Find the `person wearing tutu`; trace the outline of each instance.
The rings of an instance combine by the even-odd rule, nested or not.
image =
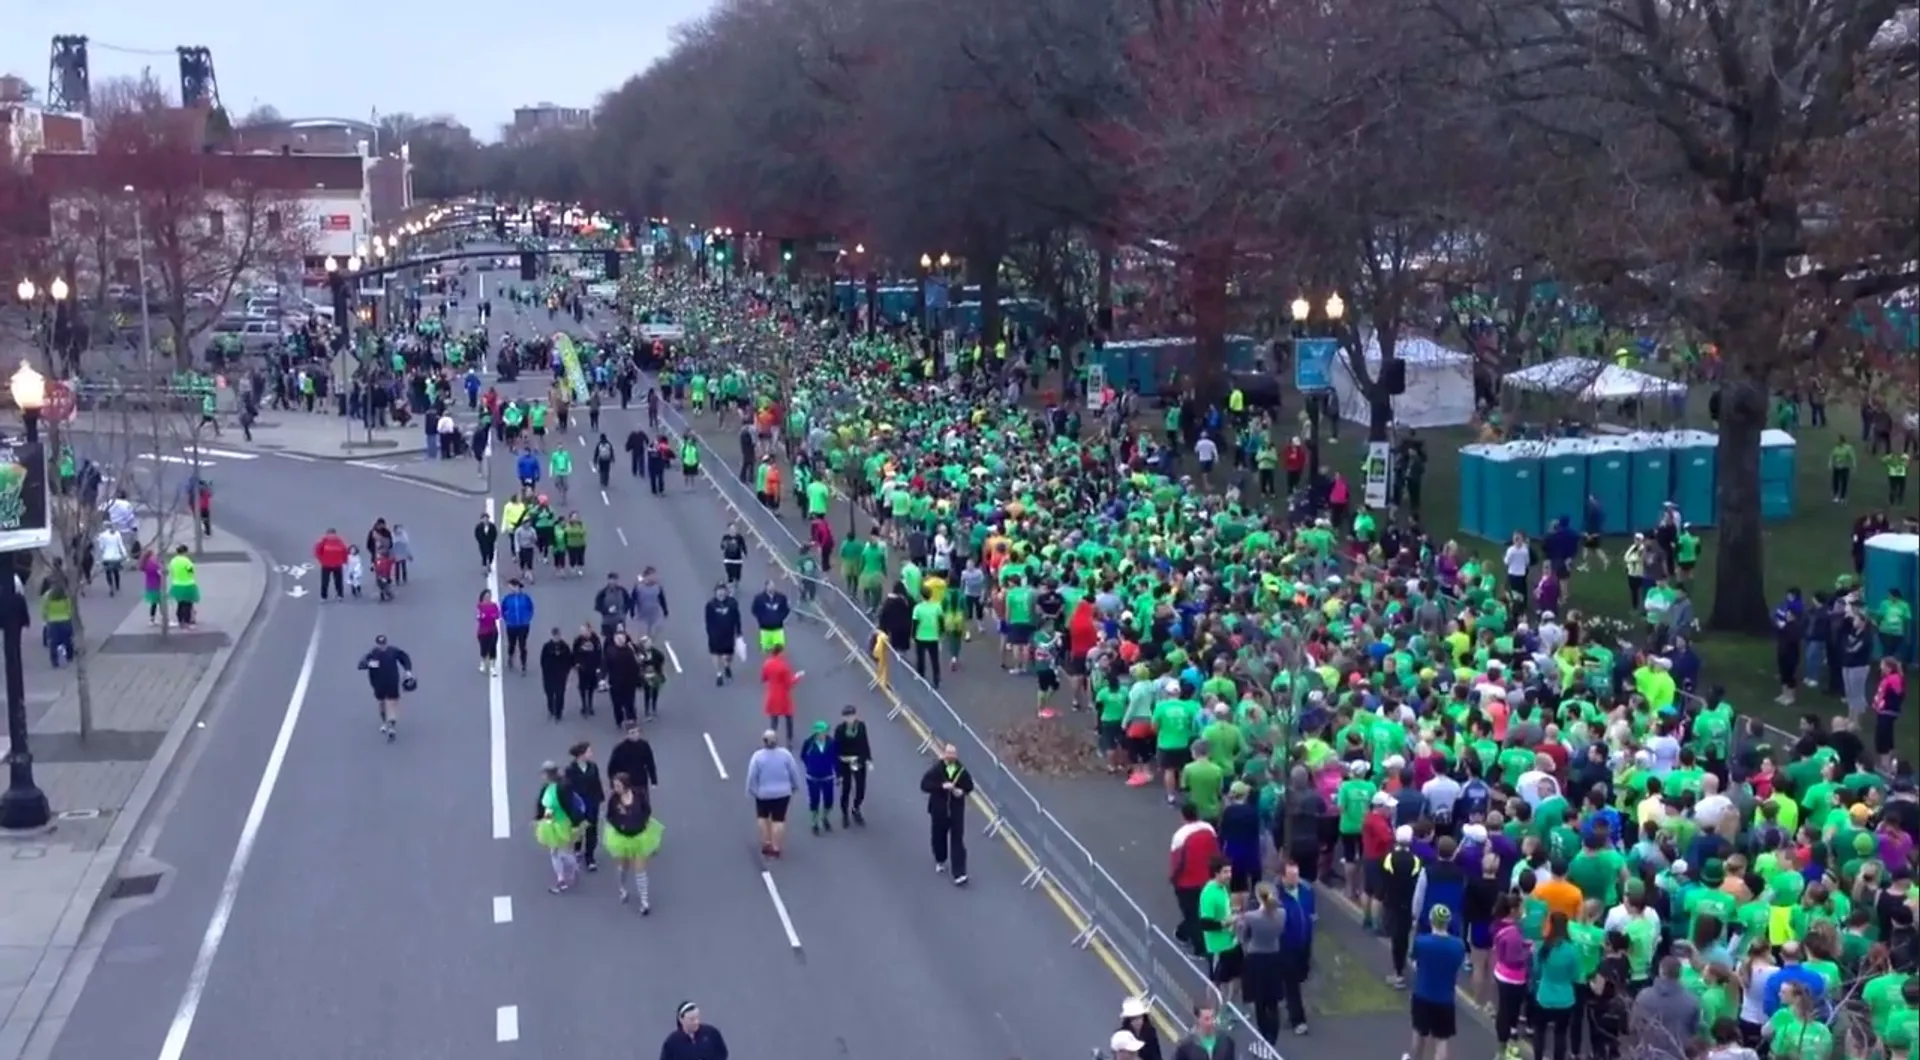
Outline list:
[[[168,595],[174,604],[176,624],[183,630],[192,630],[195,625],[195,609],[200,600],[196,566],[186,545],[179,545],[167,562]]]
[[[650,891],[647,867],[650,857],[658,850],[663,833],[663,825],[652,813],[648,791],[644,785],[636,786],[625,772],[612,775],[612,792],[606,808],[606,826],[603,836],[605,851],[614,861],[621,903],[637,900],[640,915],[650,914]]]
[[[560,895],[572,887],[579,874],[578,861],[574,853],[576,834],[575,812],[567,800],[578,796],[567,788],[560,766],[550,760],[541,766],[542,782],[536,813],[535,837],[539,844],[547,850],[555,881],[548,891]]]

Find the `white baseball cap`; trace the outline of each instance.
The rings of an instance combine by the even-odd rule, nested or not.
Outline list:
[[[1121,1018],[1126,1019],[1146,1017],[1149,1013],[1149,1005],[1145,999],[1138,997],[1128,997],[1123,1002],[1120,1014]]]
[[[1409,844],[1413,841],[1414,835],[1412,827],[1408,825],[1401,825],[1395,829],[1394,836],[1395,842],[1401,844]]]
[[[1115,1032],[1110,1041],[1110,1050],[1116,1053],[1128,1052],[1137,1053],[1145,1048],[1144,1043],[1137,1037],[1129,1031],[1123,1029]]]

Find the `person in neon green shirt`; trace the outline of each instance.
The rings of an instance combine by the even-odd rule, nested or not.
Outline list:
[[[567,499],[573,463],[570,453],[564,446],[558,446],[550,453],[548,459],[549,471],[563,503]]]
[[[194,611],[200,599],[196,568],[187,546],[181,544],[167,562],[168,591],[176,609],[176,622],[183,629],[191,629],[195,626]]]

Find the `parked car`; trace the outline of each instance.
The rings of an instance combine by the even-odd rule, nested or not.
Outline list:
[[[281,320],[229,315],[216,322],[210,333],[217,338],[238,336],[243,349],[250,352],[271,350],[279,347],[282,339]]]

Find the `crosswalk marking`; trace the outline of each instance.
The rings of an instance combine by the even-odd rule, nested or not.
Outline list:
[[[217,461],[203,459],[196,462],[192,458],[169,454],[161,454],[147,453],[141,455],[141,459],[153,460],[159,462],[172,464],[191,465],[197,463],[202,467],[209,467],[216,466]]]
[[[237,451],[233,451],[203,446],[198,450],[203,454],[210,456],[245,461],[251,461],[259,458],[260,454]]]

